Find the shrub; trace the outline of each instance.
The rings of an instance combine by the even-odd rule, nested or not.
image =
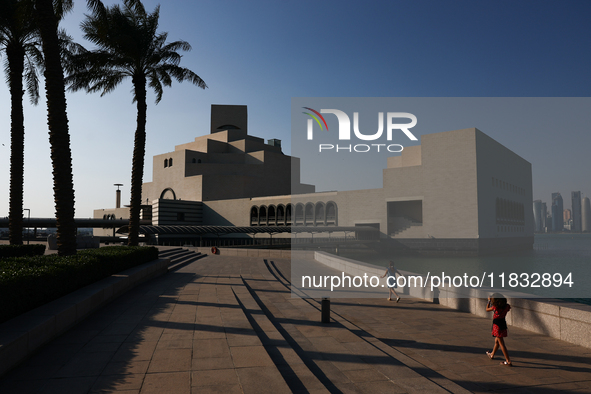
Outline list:
[[[0,299],[2,303],[0,310],[0,323],[5,321],[106,277],[132,267],[151,261],[158,258],[158,250],[153,247],[128,247],[118,246],[97,249],[83,250],[72,256],[61,256],[55,255],[9,258],[0,260]]]
[[[0,245],[0,259],[12,257],[35,256],[40,256],[44,254],[46,246],[42,244],[30,244],[28,245]]]

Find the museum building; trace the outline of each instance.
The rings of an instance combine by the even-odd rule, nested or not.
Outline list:
[[[264,140],[248,134],[247,106],[229,105],[212,105],[210,133],[185,144],[176,146],[174,151],[154,156],[152,182],[143,183],[142,196],[142,219],[151,221],[153,226],[195,226],[280,227],[284,226],[307,227],[318,236],[335,236],[335,230],[345,227],[370,226],[379,230],[380,238],[385,245],[423,251],[484,253],[533,248],[533,213],[530,207],[532,199],[532,169],[530,163],[477,129],[472,128],[421,135],[421,145],[405,147],[401,154],[387,158],[387,168],[383,169],[383,188],[348,191],[315,192],[315,186],[300,183],[300,159],[283,154],[279,140]],[[94,218],[110,216],[129,218],[129,208],[94,210]],[[110,235],[108,230],[95,229],[95,235]]]

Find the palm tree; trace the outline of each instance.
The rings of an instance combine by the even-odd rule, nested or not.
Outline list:
[[[163,92],[163,86],[171,86],[173,78],[180,82],[187,80],[203,89],[207,87],[204,81],[191,70],[179,66],[181,56],[177,51],[182,50],[187,51],[192,48],[185,40],[166,43],[167,33],[157,33],[159,14],[159,6],[151,13],[147,13],[142,3],[136,0],[125,0],[122,8],[118,4],[107,8],[99,1],[94,1],[91,14],[81,25],[85,38],[96,45],[97,49],[90,51],[82,50],[75,58],[67,81],[73,91],[84,89],[88,92],[101,92],[101,96],[112,91],[126,78],[131,78],[132,86],[133,100],[137,105],[137,124],[135,133],[132,166],[129,235],[129,245],[138,245],[139,220],[141,204],[141,193],[144,165],[147,106],[146,99],[148,86],[156,92],[156,104],[160,102]]]
[[[43,60],[39,48],[37,29],[31,18],[32,7],[23,1],[11,0],[0,0],[0,48],[6,55],[4,65],[11,96],[11,149],[10,182],[9,225],[9,244],[22,244],[23,214],[24,147],[23,77],[32,103],[36,105],[39,97],[39,88],[37,72],[37,67],[41,65]]]
[[[74,193],[72,172],[70,142],[65,94],[65,87],[58,30],[58,24],[60,17],[72,8],[72,0],[34,0],[34,20],[37,25],[42,42],[43,55],[45,60],[45,85],[48,113],[49,138],[51,147],[51,155],[53,170],[54,196],[56,211],[58,254],[63,255],[76,254],[76,227],[74,219]]]

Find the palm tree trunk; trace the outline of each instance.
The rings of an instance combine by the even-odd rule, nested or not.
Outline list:
[[[137,246],[139,241],[139,225],[141,205],[141,193],[143,177],[146,136],[146,121],[147,115],[146,92],[146,79],[144,75],[133,77],[133,83],[135,91],[135,97],[137,101],[137,123],[134,141],[134,147],[132,163],[131,192],[129,232],[128,246]]]
[[[43,51],[45,59],[45,83],[48,114],[49,137],[51,148],[51,155],[53,167],[54,193],[56,212],[58,255],[70,255],[76,253],[76,227],[74,219],[74,194],[72,173],[70,143],[67,114],[66,110],[65,87],[57,32],[58,20],[54,13],[53,0],[35,0],[37,22],[38,24],[43,44]]]
[[[24,122],[23,99],[23,77],[25,52],[23,48],[18,46],[8,45],[6,48],[6,54],[9,66],[9,74],[8,78],[10,86],[11,102],[11,147],[10,170],[10,192],[9,215],[9,240],[10,244],[19,245],[23,243],[22,235],[23,225],[23,190],[24,168]]]

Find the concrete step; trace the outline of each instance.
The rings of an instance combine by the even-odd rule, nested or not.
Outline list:
[[[171,259],[171,263],[169,266],[169,270],[171,270],[176,269],[191,263],[200,259],[207,256],[198,252],[191,252],[190,254],[184,255],[177,258]]]
[[[165,248],[159,247],[159,257],[166,257],[174,254],[179,252],[180,251],[184,250],[183,249],[179,247],[175,248]]]
[[[191,255],[192,254],[195,252],[184,249],[181,249],[183,250],[177,251],[166,256],[169,258],[172,260],[172,259],[176,259]]]
[[[191,251],[187,251],[185,252],[176,254],[169,257],[171,261],[171,264],[175,264],[182,261],[195,256],[199,256],[202,254],[200,253]]]
[[[177,258],[183,256],[189,255],[194,252],[183,248],[175,248],[173,249],[167,249],[163,251],[161,250],[158,256],[162,256],[166,258],[172,259]]]
[[[172,249],[169,249],[159,255],[169,259],[170,259],[169,270],[176,269],[193,262],[201,258],[205,257],[205,255],[199,252],[182,248],[176,248]]]

